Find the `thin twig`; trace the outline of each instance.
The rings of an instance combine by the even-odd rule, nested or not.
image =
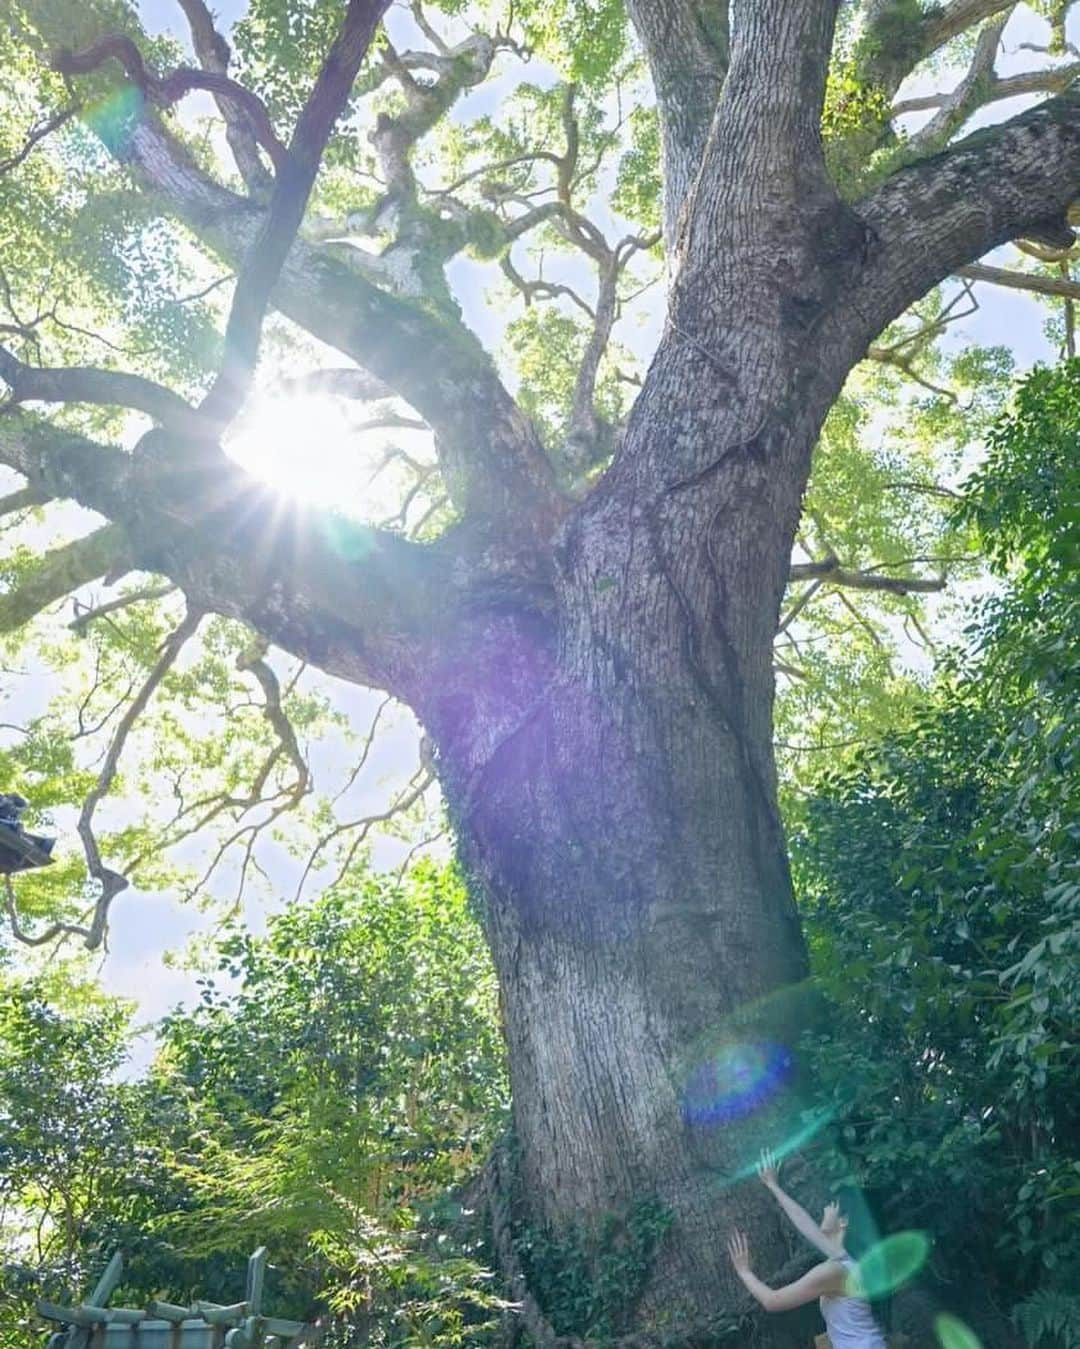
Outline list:
[[[98,881],[101,889],[85,939],[86,949],[95,949],[103,938],[111,901],[130,884],[126,877],[104,865],[93,830],[94,812],[111,787],[128,736],[158,687],[176,660],[185,644],[195,633],[203,616],[202,610],[190,606],[183,619],[164,642],[158,658],[116,729],[96,784],[84,800],[77,826],[84,848],[89,874]]]

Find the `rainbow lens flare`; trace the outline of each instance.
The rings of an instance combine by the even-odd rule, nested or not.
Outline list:
[[[887,1296],[901,1287],[917,1274],[927,1260],[931,1246],[930,1240],[925,1232],[911,1230],[892,1234],[869,1249],[859,1261],[851,1276],[852,1292],[873,1301]],[[958,1343],[945,1349],[966,1349]]]
[[[690,1073],[683,1091],[683,1115],[689,1122],[697,1124],[715,1124],[744,1117],[768,1102],[791,1077],[793,1062],[791,1052],[781,1045],[765,1041],[729,1042],[717,1047]]]
[[[950,1313],[941,1313],[935,1317],[934,1328],[942,1349],[982,1349],[981,1342],[978,1337],[965,1322]]]
[[[726,1184],[732,1184],[753,1177],[758,1169],[761,1147],[769,1146],[778,1162],[798,1152],[836,1117],[834,1108],[799,1110],[797,1120],[785,1119],[783,1110],[779,1111],[780,1118],[774,1117],[763,1123],[763,1130],[760,1137],[754,1140],[752,1153],[744,1165],[726,1177]],[[776,1143],[777,1131],[786,1128],[790,1130]]]
[[[123,157],[129,150],[134,133],[141,119],[145,103],[144,95],[136,86],[125,85],[106,97],[94,103],[83,112],[84,120],[111,153]]]

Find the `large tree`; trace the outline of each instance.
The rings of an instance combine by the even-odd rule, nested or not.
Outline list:
[[[112,159],[95,168],[102,234],[138,240],[147,257],[176,239],[235,273],[218,369],[201,387],[182,325],[161,345],[162,312],[143,318],[143,364],[67,365],[48,359],[62,301],[102,280],[61,249],[42,264],[83,171],[60,151],[56,221],[43,211],[10,276],[0,371],[12,394],[0,420],[0,460],[27,479],[4,509],[69,499],[104,518],[103,526],[19,570],[2,612],[6,630],[92,579],[142,570],[182,590],[187,607],[122,718],[78,821],[97,900],[81,935],[96,945],[124,876],[98,846],[93,823],[130,730],[205,615],[237,619],[274,646],[336,677],[391,693],[421,719],[498,972],[513,1091],[519,1186],[530,1225],[566,1236],[649,1199],[673,1217],[633,1309],[640,1329],[718,1325],[743,1305],[723,1254],[727,1227],[745,1225],[767,1270],[786,1254],[773,1218],[750,1190],[716,1183],[741,1173],[755,1142],[797,1115],[798,1070],[790,1055],[807,964],[779,821],[773,745],[774,639],[789,581],[901,594],[939,586],[938,578],[860,569],[829,551],[791,561],[813,449],[850,372],[868,353],[902,369],[948,314],[889,346],[879,335],[950,275],[1002,279],[973,262],[1017,237],[1046,259],[1071,247],[1068,210],[1080,187],[1080,111],[1070,62],[1007,78],[994,72],[1001,31],[1017,6],[999,1],[656,0],[522,7],[504,28],[449,0],[438,23],[414,3],[418,49],[401,51],[377,30],[389,0],[254,5],[238,39],[246,80],[230,76],[230,51],[202,0],[181,0],[198,66],[146,41],[125,5],[13,5],[14,33],[37,57],[38,120],[2,166],[9,193],[24,181],[30,219],[46,147],[82,112]],[[352,362],[306,380],[383,406],[382,416],[431,428],[444,506],[417,531],[365,525],[284,503],[227,456],[223,444],[251,389],[269,309]],[[453,302],[445,267],[466,246],[496,258],[527,301],[562,296],[588,313],[585,329],[536,322],[516,334],[535,360],[573,364],[572,397],[561,423],[510,391]],[[628,15],[655,89],[663,215],[614,243],[584,212],[610,139],[600,120]],[[484,155],[461,133],[454,181],[424,185],[417,159],[456,101],[487,79],[497,56],[563,45],[565,84],[533,88],[531,118],[487,126]],[[624,418],[608,346],[634,258],[663,247],[666,316],[658,347]],[[596,275],[595,302],[585,303],[567,281],[524,277],[515,244],[538,229],[579,251]],[[172,120],[170,108],[194,89],[215,98],[238,177]],[[281,718],[281,690],[258,642],[239,657],[264,690],[277,764],[294,762],[300,796],[306,772]],[[153,423],[127,451],[62,410],[77,405],[135,410]],[[646,196],[653,121],[639,108],[615,199]],[[955,88],[896,104],[910,72],[950,51],[967,64]],[[1013,93],[1055,94],[1015,118],[956,142],[972,113]],[[933,111],[917,134],[897,136],[897,112]],[[1041,278],[1045,292],[1076,298],[1070,278]],[[35,319],[19,307],[48,271]],[[40,401],[63,409],[49,417],[22,407]]]

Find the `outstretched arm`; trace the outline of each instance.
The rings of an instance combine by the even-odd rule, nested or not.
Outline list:
[[[733,1266],[740,1280],[759,1304],[768,1311],[777,1312],[795,1309],[824,1295],[837,1295],[844,1293],[845,1273],[841,1266],[832,1261],[823,1262],[792,1283],[778,1289],[772,1289],[755,1275],[750,1266],[750,1257],[747,1239],[743,1233],[736,1231],[729,1237],[728,1250]]]
[[[778,1164],[770,1150],[764,1149],[758,1167],[758,1176],[776,1200],[797,1231],[826,1256],[838,1260],[844,1253],[844,1248],[841,1240],[827,1236],[807,1211],[781,1188],[778,1179]]]

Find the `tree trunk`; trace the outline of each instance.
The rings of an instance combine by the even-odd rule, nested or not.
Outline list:
[[[782,1143],[801,1127],[796,1038],[807,1011],[806,962],[778,813],[771,741],[771,650],[786,564],[799,493],[769,469],[779,455],[806,458],[817,430],[815,410],[774,432],[729,403],[700,404],[685,432],[697,445],[734,446],[713,468],[680,481],[679,431],[663,413],[668,377],[662,357],[653,368],[651,410],[634,423],[635,471],[618,470],[556,547],[555,618],[527,618],[511,607],[485,610],[455,660],[442,663],[417,703],[434,738],[464,862],[480,901],[501,987],[527,1224],[572,1248],[584,1232],[603,1246],[605,1219],[632,1225],[636,1204],[658,1204],[673,1220],[647,1270],[623,1291],[634,1301],[613,1317],[615,1330],[733,1320],[748,1302],[727,1261],[724,1238],[734,1224],[748,1231],[762,1273],[775,1272],[790,1254],[773,1208],[751,1177],[758,1148]],[[683,387],[696,373],[684,353],[669,369]],[[769,1323],[775,1343],[787,1343],[784,1317]]]

